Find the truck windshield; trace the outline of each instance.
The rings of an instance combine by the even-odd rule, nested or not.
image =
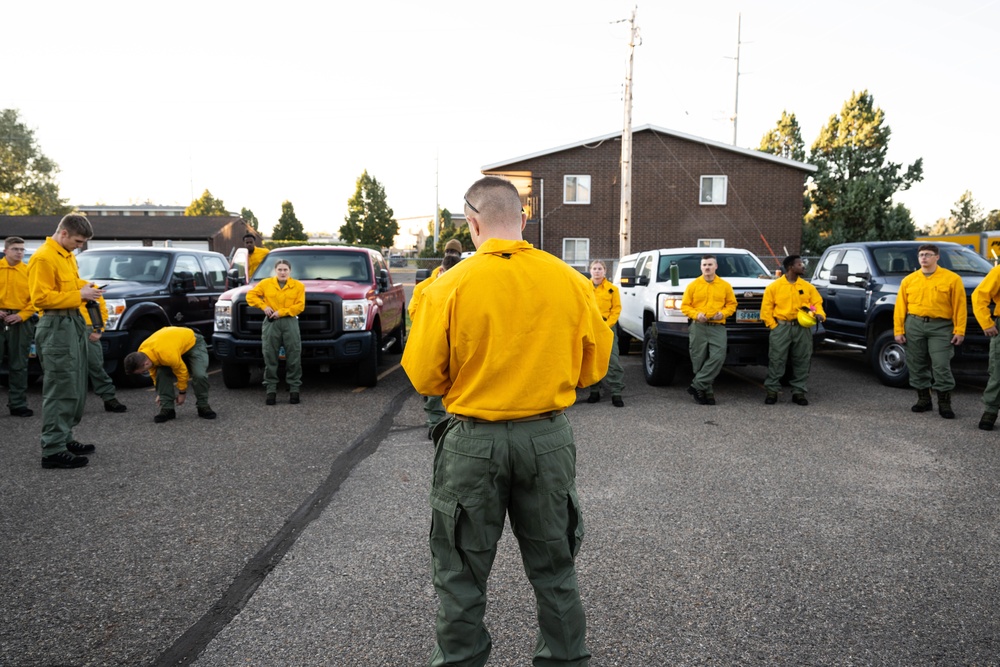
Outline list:
[[[358,252],[335,252],[327,251],[308,252],[310,251],[280,253],[272,252],[268,254],[255,272],[254,279],[261,279],[273,276],[275,265],[278,259],[287,260],[291,267],[291,277],[300,280],[314,280],[371,282],[369,263],[366,254]]]
[[[116,249],[114,250],[88,251],[80,254],[77,259],[80,277],[86,280],[99,283],[112,280],[130,281],[144,283],[160,283],[169,264],[168,254],[152,252],[137,252],[126,249]]]
[[[898,246],[877,246],[872,252],[875,262],[882,273],[888,275],[905,275],[919,269],[919,263],[917,259],[918,245],[912,243]],[[961,275],[986,275],[992,268],[992,263],[968,248],[939,245],[940,253],[938,265]]]
[[[723,278],[746,278],[771,277],[765,267],[752,255],[748,253],[742,254],[719,254],[715,256],[718,262],[717,275]],[[680,279],[692,279],[701,276],[701,261],[704,254],[691,253],[683,254],[664,255],[660,257],[657,273],[657,282],[665,282],[670,280],[670,265],[675,262],[678,266]]]

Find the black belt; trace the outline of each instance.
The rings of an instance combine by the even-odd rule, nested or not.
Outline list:
[[[942,318],[922,316],[911,314],[907,314],[907,317],[911,317],[922,321],[926,323],[937,321],[946,321],[951,322],[951,318]]]
[[[54,310],[46,310],[43,312],[43,316],[47,316],[49,315],[65,317],[72,316],[74,313],[79,314],[79,309],[56,309]]]
[[[486,424],[495,424],[508,422],[513,423],[540,421],[554,418],[564,413],[564,410],[556,410],[541,413],[522,418],[503,420],[489,420],[457,414],[453,415],[455,419],[465,422],[481,423]]]

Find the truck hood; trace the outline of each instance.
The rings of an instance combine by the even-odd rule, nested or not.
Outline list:
[[[337,295],[346,300],[365,300],[373,289],[369,283],[359,283],[351,281],[329,281],[303,280],[307,296],[313,294]],[[220,299],[233,301],[244,295],[260,281],[255,281],[253,283],[229,290],[222,294]]]
[[[722,278],[731,285],[734,291],[738,293],[745,290],[763,291],[767,286],[773,282],[773,279],[743,278]],[[653,286],[660,291],[683,292],[686,288],[694,279],[680,279],[677,287],[674,287],[669,280],[655,283]]]
[[[122,299],[126,298],[137,299],[148,296],[166,293],[163,285],[158,283],[153,283],[129,281],[98,281],[105,285],[103,292],[104,299]]]

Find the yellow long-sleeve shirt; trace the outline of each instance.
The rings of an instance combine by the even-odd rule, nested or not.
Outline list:
[[[303,283],[290,277],[283,288],[279,284],[277,277],[272,277],[263,280],[247,292],[247,303],[251,306],[262,310],[268,306],[277,311],[279,317],[296,316],[305,310],[305,287]]]
[[[567,408],[576,401],[576,387],[588,387],[599,381],[607,372],[613,335],[598,311],[591,284],[560,260],[522,241],[491,239],[482,244],[477,253],[447,271],[424,290],[401,363],[416,390],[422,395],[441,396],[450,413],[497,421],[516,419]]]
[[[812,309],[825,320],[826,315],[822,305],[822,298],[814,286],[798,277],[794,283],[783,277],[775,280],[768,285],[764,292],[760,315],[761,319],[768,327],[773,329],[778,325],[776,320],[795,320],[799,311],[803,306]]]
[[[411,322],[413,321],[419,305],[424,289],[434,282],[437,277],[437,274],[432,274],[429,277],[415,285],[408,308],[408,312]]]
[[[75,255],[61,246],[51,237],[47,237],[45,242],[32,257],[29,263],[29,289],[34,309],[41,311],[79,308],[82,302],[80,288],[81,284]]]
[[[180,392],[186,390],[189,378],[189,372],[182,358],[184,354],[192,349],[196,343],[195,332],[191,329],[184,327],[164,327],[154,333],[139,346],[138,351],[144,354],[152,361],[153,366],[149,371],[155,385],[157,368],[166,366],[171,368],[177,380],[177,388]]]
[[[614,327],[619,318],[621,311],[621,304],[620,295],[618,287],[605,278],[600,285],[594,285],[594,291],[599,311],[609,327]]]
[[[984,330],[995,325],[995,320],[989,309],[990,303],[1000,304],[1000,265],[990,270],[973,292],[972,297],[973,311],[977,321]],[[1000,309],[996,309],[996,314],[1000,317]]]
[[[5,258],[0,258],[0,310],[18,313],[24,321],[30,318],[35,311],[33,307],[29,289],[29,274],[28,267],[23,261],[11,267]]]
[[[919,269],[904,278],[900,285],[894,309],[894,335],[905,335],[905,318],[907,314],[923,317],[950,319],[953,323],[953,334],[964,336],[967,323],[967,310],[965,289],[961,278],[953,272],[938,266],[934,273],[927,277]]]
[[[248,275],[248,279],[252,277],[257,268],[269,252],[269,250],[261,247],[256,247],[253,253],[248,253],[247,260],[248,264],[247,269]]]
[[[717,276],[710,282],[706,281],[702,275],[688,284],[683,295],[681,309],[685,316],[693,320],[697,320],[698,314],[703,313],[711,320],[712,316],[719,312],[723,313],[723,320],[733,315],[736,311],[737,303],[732,286],[726,281]]]

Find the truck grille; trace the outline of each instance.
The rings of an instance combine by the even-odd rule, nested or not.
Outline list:
[[[331,301],[307,299],[305,310],[298,317],[300,331],[302,340],[334,338],[340,331],[340,314]],[[235,306],[236,313],[233,331],[241,337],[260,338],[264,316],[263,311],[251,307],[244,301],[240,301]]]
[[[760,311],[763,299],[763,293],[750,293],[750,296],[746,296],[747,293],[736,291],[737,311]],[[738,321],[735,313],[727,319],[726,322],[727,327],[734,326],[745,327],[757,325],[764,326],[759,323],[736,322]]]

